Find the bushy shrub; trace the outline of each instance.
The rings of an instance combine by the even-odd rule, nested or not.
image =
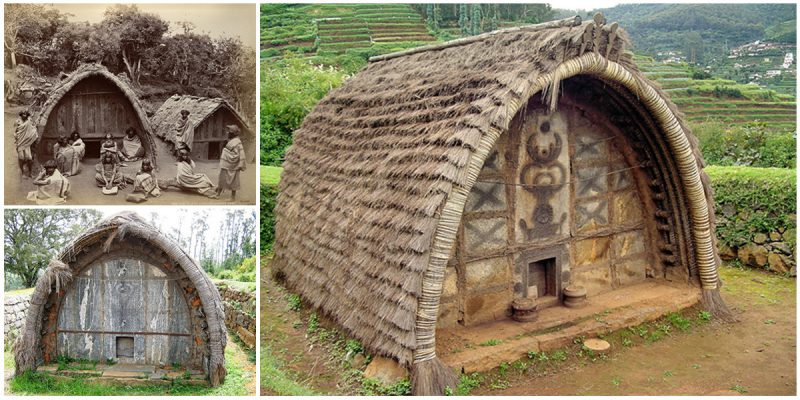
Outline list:
[[[279,61],[262,63],[261,78],[261,124],[260,128],[261,142],[261,164],[279,166],[283,158],[286,148],[290,145],[293,131],[299,127],[305,117],[328,91],[339,86],[346,76],[341,70],[314,65],[304,60],[291,55]]]
[[[261,185],[260,192],[261,200],[260,231],[260,246],[262,254],[268,254],[272,249],[275,236],[274,228],[275,222],[274,209],[278,192],[277,186],[271,185]]]
[[[734,247],[747,243],[755,233],[783,232],[796,229],[796,169],[737,167],[726,167],[712,166],[705,168],[711,179],[715,195],[715,207],[717,218],[717,236],[721,243]],[[791,234],[787,242],[793,249],[795,244]]]
[[[719,122],[710,121],[695,126],[694,131],[700,141],[701,150],[706,161],[709,165],[733,166],[773,167],[780,168],[794,168],[796,163],[795,140],[795,135],[789,132],[783,133],[769,132],[765,123],[753,123],[742,126],[738,125],[733,126]]]

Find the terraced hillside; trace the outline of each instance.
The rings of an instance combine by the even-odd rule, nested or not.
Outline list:
[[[637,65],[648,77],[658,82],[685,115],[690,122],[697,123],[712,120],[734,125],[751,123],[757,121],[766,123],[768,128],[779,131],[796,131],[796,102],[794,96],[764,89],[756,85],[743,85],[730,80],[718,79],[693,79],[688,64],[664,64],[645,57],[637,57]]]
[[[407,4],[311,4],[307,5],[263,4],[261,8],[261,58],[265,59],[282,56],[286,51],[308,55],[329,54],[340,54],[349,51],[364,51],[375,50],[380,53],[418,46],[437,40],[428,33],[422,17]]]

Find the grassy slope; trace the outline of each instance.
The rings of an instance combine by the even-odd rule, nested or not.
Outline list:
[[[266,166],[262,165],[260,168],[260,183],[263,185],[277,185],[280,179],[280,175],[283,169],[282,167]]]

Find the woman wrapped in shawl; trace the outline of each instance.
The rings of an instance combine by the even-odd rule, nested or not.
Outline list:
[[[194,132],[195,127],[191,120],[188,117],[190,112],[185,109],[180,111],[181,117],[176,122],[172,130],[167,133],[167,142],[171,143],[173,154],[179,155],[181,149],[186,148],[190,150],[193,144]]]
[[[135,193],[139,192],[144,193],[144,199],[151,196],[153,197],[157,197],[161,194],[156,177],[153,173],[153,168],[150,160],[146,159],[142,161],[140,170],[136,174],[134,178],[133,191]]]
[[[34,179],[33,184],[39,188],[35,191],[28,192],[27,199],[35,202],[39,205],[48,205],[61,204],[65,203],[70,189],[70,185],[69,180],[58,171],[54,160],[49,160],[44,163],[44,170]]]
[[[223,190],[231,190],[231,201],[236,201],[236,191],[240,189],[240,172],[246,170],[245,154],[241,139],[239,138],[240,130],[238,126],[234,125],[227,125],[226,129],[229,139],[222,151],[220,159],[220,170],[218,180],[218,187],[216,191],[217,195],[221,194]]]
[[[211,180],[206,174],[198,173],[194,172],[195,165],[194,161],[190,159],[189,152],[185,149],[180,149],[178,158],[176,179],[174,185],[182,190],[198,193],[210,198],[217,198],[218,196]]]
[[[78,131],[76,130],[71,133],[70,139],[70,143],[75,149],[76,153],[78,157],[78,162],[84,158],[85,154],[85,144],[82,140]],[[80,167],[77,168],[80,169]]]
[[[30,113],[26,111],[19,112],[19,117],[14,124],[14,141],[18,157],[19,165],[23,178],[32,178],[33,157],[31,148],[38,139],[38,133],[34,124],[30,117]]]
[[[120,154],[123,161],[135,161],[144,157],[145,151],[140,138],[133,127],[130,127],[126,130],[126,134],[123,138],[122,146],[120,150]]]
[[[78,148],[69,144],[67,138],[64,136],[60,136],[57,142],[53,147],[53,154],[57,169],[66,177],[76,175],[81,171],[80,164],[80,158],[78,152]]]

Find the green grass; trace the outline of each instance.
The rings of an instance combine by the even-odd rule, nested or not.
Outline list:
[[[20,295],[32,294],[34,290],[34,288],[24,288],[26,289],[21,289],[9,291],[5,291],[4,294],[4,298]]]
[[[266,166],[262,165],[260,168],[260,181],[262,185],[276,185],[279,183],[281,174],[283,169],[282,167]]]
[[[253,391],[256,378],[252,369],[248,371],[246,357],[241,356],[242,349],[230,342],[225,350],[227,375],[223,384],[213,388],[195,385],[188,385],[181,379],[175,379],[170,386],[154,385],[131,386],[127,385],[110,385],[87,381],[85,377],[63,378],[57,379],[49,374],[29,371],[8,381],[8,390],[15,395],[50,395],[73,396],[105,396],[122,395],[126,396],[149,395],[185,395],[208,396],[243,396],[250,395]],[[14,370],[13,356],[12,352],[5,352],[5,370]]]

